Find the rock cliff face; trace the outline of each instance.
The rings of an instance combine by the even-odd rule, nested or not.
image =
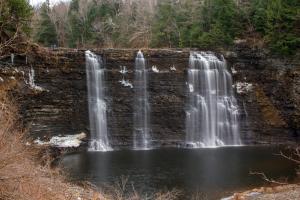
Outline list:
[[[236,83],[240,105],[244,107],[248,123],[248,134],[253,142],[279,143],[291,141],[297,141],[297,138],[300,133],[299,114],[300,114],[299,99],[300,64],[299,57],[295,56],[294,58],[282,59],[270,56],[261,49],[253,49],[243,45],[238,45],[231,53],[227,52],[228,56],[227,59],[232,69],[234,79]]]
[[[12,66],[10,58],[2,59],[2,65],[0,69],[0,86],[9,85],[14,79],[18,84],[8,89],[15,95],[20,103],[20,109],[23,120],[28,126],[32,136],[41,138],[56,135],[76,134],[82,132],[89,132],[86,79],[85,74],[85,59],[83,50],[60,49],[55,51],[51,51],[48,56],[35,55],[15,56]],[[282,143],[288,140],[295,141],[300,130],[300,77],[299,60],[286,60],[269,57],[262,51],[239,45],[231,52],[223,52],[233,75],[241,116],[241,134],[245,143]],[[150,118],[151,134],[154,145],[174,146],[185,140],[185,104],[187,96],[187,73],[189,53],[189,49],[176,50],[165,49],[153,50],[143,50],[149,72],[149,101],[151,108]],[[134,60],[137,49],[99,49],[92,52],[102,56],[106,69],[105,77],[106,85],[106,98],[108,109],[109,138],[113,146],[119,148],[132,146],[133,138],[132,130],[133,120],[133,89],[124,86],[119,82],[123,79],[133,83],[134,69]],[[128,73],[124,75],[120,73],[120,66],[126,66]],[[151,66],[156,66],[159,72],[154,72]],[[34,83],[31,82],[34,71]]]

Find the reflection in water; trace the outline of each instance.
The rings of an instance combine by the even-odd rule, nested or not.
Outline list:
[[[280,149],[269,147],[233,147],[229,148],[207,149],[161,149],[146,151],[119,151],[103,153],[99,152],[86,152],[68,155],[63,158],[62,165],[70,171],[73,180],[87,180],[101,187],[106,184],[113,184],[120,179],[121,176],[129,176],[128,187],[132,187],[133,183],[136,190],[141,193],[151,193],[160,190],[170,190],[174,188],[183,190],[187,195],[197,191],[206,195],[209,199],[213,199],[234,191],[260,186],[265,183],[259,177],[249,175],[249,171],[261,171],[274,178],[285,177],[292,179],[295,175],[295,171],[296,165],[278,156],[274,155]]]

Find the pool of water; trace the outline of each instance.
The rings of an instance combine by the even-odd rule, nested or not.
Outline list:
[[[295,164],[275,154],[279,153],[280,148],[276,147],[256,146],[250,146],[246,147],[231,147],[211,149],[178,149],[174,148],[166,149],[157,149],[145,151],[139,151],[127,150],[107,152],[103,153],[99,152],[85,152],[69,154],[64,156],[61,161],[61,165],[69,172],[71,181],[89,181],[101,188],[107,185],[113,185],[120,181],[121,177],[128,177],[127,186],[133,188],[143,194],[150,194],[158,191],[176,189],[182,191],[183,195],[186,199],[190,199],[193,194],[200,194],[207,199],[216,199],[234,192],[260,186],[266,184],[260,177],[248,174],[250,171],[263,172],[268,176],[275,179],[280,178],[288,178],[291,182],[296,175]]]

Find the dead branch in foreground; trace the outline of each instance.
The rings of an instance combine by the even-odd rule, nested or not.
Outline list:
[[[254,172],[250,171],[249,174],[252,175],[257,175],[261,176],[262,179],[269,183],[282,185],[286,185],[289,183],[285,182],[280,182],[266,176],[265,173],[261,172]]]
[[[290,156],[289,154],[289,156],[285,154],[284,154],[281,150],[279,154],[276,155],[279,155],[291,161],[295,162],[295,163],[300,165],[300,147],[297,147],[294,151],[292,156],[291,154]],[[298,159],[294,158],[293,157],[294,154]]]

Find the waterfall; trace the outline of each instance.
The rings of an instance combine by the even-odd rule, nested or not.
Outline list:
[[[43,88],[44,87],[38,86],[35,82],[35,72],[32,66],[31,65],[30,71],[28,73],[28,81],[25,80],[25,83],[29,85],[29,88],[36,91],[37,92],[50,91]]]
[[[231,75],[226,68],[226,62],[222,56],[221,60],[211,53],[199,52],[191,52],[189,60],[188,79],[188,103],[186,113],[186,145],[189,147],[199,148],[200,147],[214,147],[230,145],[241,145],[239,134],[238,117],[238,109],[236,100],[233,93],[232,84],[232,79]]]
[[[139,51],[135,60],[135,65],[134,88],[134,131],[133,129],[134,133],[133,132],[134,138],[134,149],[146,149],[150,148],[149,143],[150,136],[149,133],[149,111],[150,109],[148,101],[147,84],[148,73],[147,73],[145,61],[144,57],[141,51]]]
[[[36,87],[35,82],[35,72],[32,66],[31,66],[30,70],[28,74],[29,79],[28,83],[31,88],[35,88]]]
[[[15,56],[12,52],[11,57],[11,64],[14,65],[14,58]]]
[[[88,96],[89,116],[90,126],[91,140],[89,144],[89,151],[108,151],[113,149],[110,146],[107,134],[107,124],[106,103],[104,99],[105,92],[104,75],[104,69],[101,57],[98,56],[89,51],[85,51],[86,63],[86,70],[87,78]]]

